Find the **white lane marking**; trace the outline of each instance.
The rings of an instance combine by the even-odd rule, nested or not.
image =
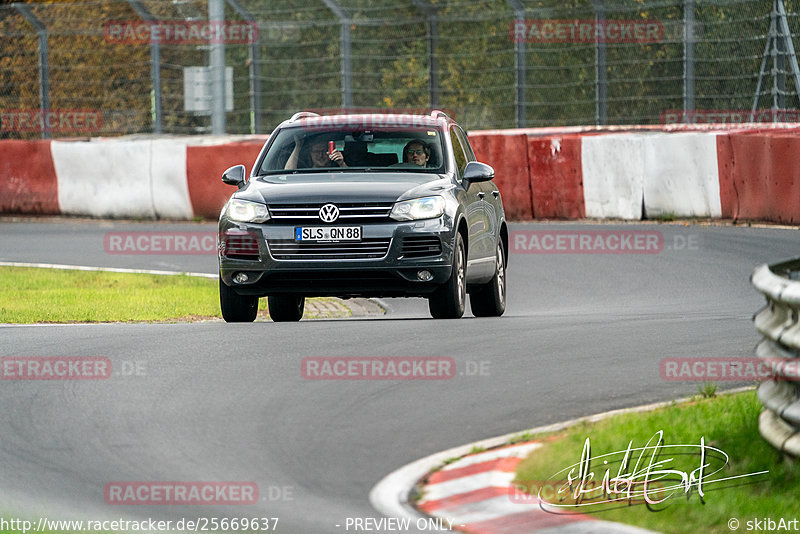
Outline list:
[[[165,275],[182,275],[205,278],[214,279],[218,278],[218,274],[160,270],[137,269],[72,265],[60,264],[38,263],[16,262],[6,262],[0,261],[0,266],[12,267],[44,268],[66,270],[95,271],[106,272],[142,274]]]

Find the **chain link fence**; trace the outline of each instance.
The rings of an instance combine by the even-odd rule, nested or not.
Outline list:
[[[297,110],[365,110],[420,111],[433,108],[449,110],[467,129],[684,122],[797,121],[799,73],[793,44],[800,27],[795,0],[384,0],[378,3],[365,0],[66,0],[59,2],[0,2],[0,138],[22,138],[143,134],[265,133]],[[208,24],[211,4],[217,2],[224,8],[224,24]]]

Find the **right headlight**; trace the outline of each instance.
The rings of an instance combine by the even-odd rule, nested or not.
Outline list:
[[[260,223],[269,220],[270,216],[266,205],[261,203],[238,199],[233,198],[227,204],[226,212],[229,219],[238,222],[245,222]]]
[[[421,198],[398,202],[394,206],[390,214],[390,218],[401,221],[416,220],[435,218],[439,217],[444,213],[445,201],[443,197],[439,196],[430,196]]]

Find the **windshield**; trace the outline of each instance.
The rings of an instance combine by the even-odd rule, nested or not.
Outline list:
[[[346,131],[340,128],[324,128],[292,127],[282,129],[277,135],[260,164],[258,175],[294,172],[300,171],[305,172],[341,170],[376,170],[439,173],[444,172],[443,165],[441,133],[435,128],[388,128],[354,131]]]

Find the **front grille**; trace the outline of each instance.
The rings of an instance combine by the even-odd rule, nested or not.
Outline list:
[[[441,241],[438,237],[432,236],[408,236],[403,239],[401,255],[406,258],[416,258],[430,256],[437,256],[442,254],[442,246]]]
[[[389,214],[393,207],[392,203],[379,202],[381,203],[333,203],[338,207],[340,214],[336,222],[345,222],[349,223],[362,222],[375,222],[383,220],[389,220]],[[316,203],[314,204],[298,204],[270,205],[269,209],[271,218],[283,222],[319,222],[319,209],[327,203]]]
[[[384,257],[388,252],[391,242],[391,238],[368,238],[358,242],[297,242],[293,240],[268,240],[268,246],[273,258],[279,260],[332,260],[355,259],[376,259]]]

